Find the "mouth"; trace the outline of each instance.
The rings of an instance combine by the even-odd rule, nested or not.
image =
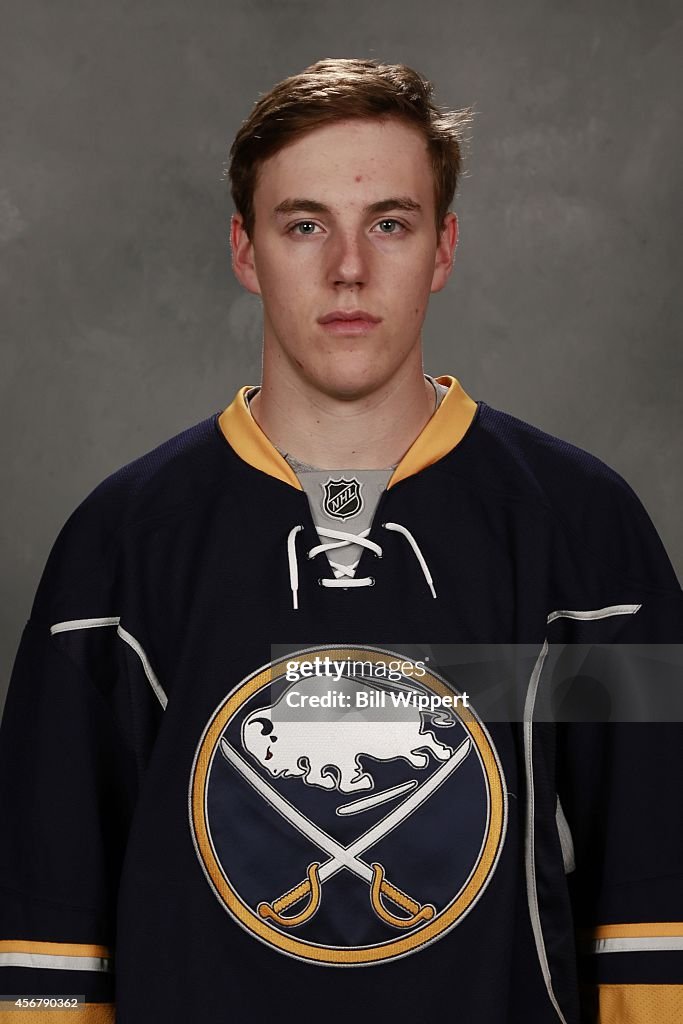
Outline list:
[[[360,335],[370,333],[378,324],[362,319],[355,319],[353,320],[338,320],[330,321],[322,325],[324,330],[332,334],[353,335]]]
[[[370,332],[381,322],[381,318],[375,316],[363,310],[356,310],[350,311],[336,310],[318,319],[319,324],[327,331],[336,334],[358,335]]]

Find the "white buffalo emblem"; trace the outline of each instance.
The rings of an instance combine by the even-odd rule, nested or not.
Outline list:
[[[455,721],[448,713],[424,711],[410,703],[396,707],[391,704],[381,718],[332,708],[306,708],[295,713],[285,704],[287,692],[272,705],[256,710],[246,717],[242,725],[242,745],[273,777],[300,778],[308,785],[348,793],[374,789],[374,779],[358,760],[362,754],[381,761],[402,758],[415,768],[424,769],[430,763],[429,752],[439,762],[447,761],[453,754],[453,748],[438,741],[432,732],[424,730],[424,716],[431,716],[441,724],[451,726]],[[357,707],[355,695],[359,692],[377,693],[377,689],[354,679],[341,678],[334,691],[348,695],[350,708]],[[319,691],[319,678],[296,683],[297,696]]]

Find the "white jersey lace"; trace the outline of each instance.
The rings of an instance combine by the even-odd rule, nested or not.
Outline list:
[[[309,559],[349,544],[356,544],[371,551],[380,559],[383,555],[382,547],[377,543],[367,539],[370,528],[356,534],[317,526],[317,531],[320,536],[330,539],[313,547],[306,553]],[[357,577],[354,574],[360,558],[354,563],[347,565],[329,559],[335,578],[320,577],[318,581],[323,587],[348,589],[375,585],[375,581],[373,576]],[[290,582],[294,610],[298,610],[298,600],[299,578],[296,539],[297,533],[303,530],[303,525],[295,525],[288,533],[287,543]],[[388,522],[381,524],[382,528],[399,534],[405,537],[417,559],[433,597],[437,598],[433,580],[425,559],[412,533],[404,525]]]

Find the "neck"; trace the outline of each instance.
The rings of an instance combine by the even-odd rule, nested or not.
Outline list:
[[[435,401],[434,388],[424,376],[420,357],[411,366],[407,361],[390,380],[383,382],[378,389],[357,399],[341,399],[319,391],[307,381],[297,377],[284,380],[281,373],[275,386],[265,363],[261,388],[250,404],[252,414],[261,429],[275,446],[302,462],[331,469],[378,469],[397,464],[434,413]]]

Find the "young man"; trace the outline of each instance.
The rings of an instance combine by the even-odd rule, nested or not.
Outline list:
[[[429,84],[409,68],[359,60],[323,60],[263,95],[235,138],[231,156],[233,266],[240,283],[263,299],[263,374],[260,387],[242,386],[229,406],[107,478],[72,515],[52,550],[18,653],[0,736],[0,954],[6,995],[84,995],[87,1021],[142,1022],[328,1020],[508,1024],[681,1020],[683,922],[680,726],[537,720],[559,662],[554,651],[578,644],[604,652],[582,672],[610,660],[613,645],[680,642],[683,620],[682,590],[648,515],[626,482],[596,458],[468,395],[456,378],[422,373],[421,329],[430,295],[448,282],[457,240],[457,217],[449,211],[460,168],[460,142],[467,115],[435,107]],[[532,654],[521,689],[523,715],[485,717],[462,683],[477,685],[477,655],[486,644],[481,666],[494,664],[503,645],[526,645]],[[13,1008],[11,1021],[43,1019]]]

